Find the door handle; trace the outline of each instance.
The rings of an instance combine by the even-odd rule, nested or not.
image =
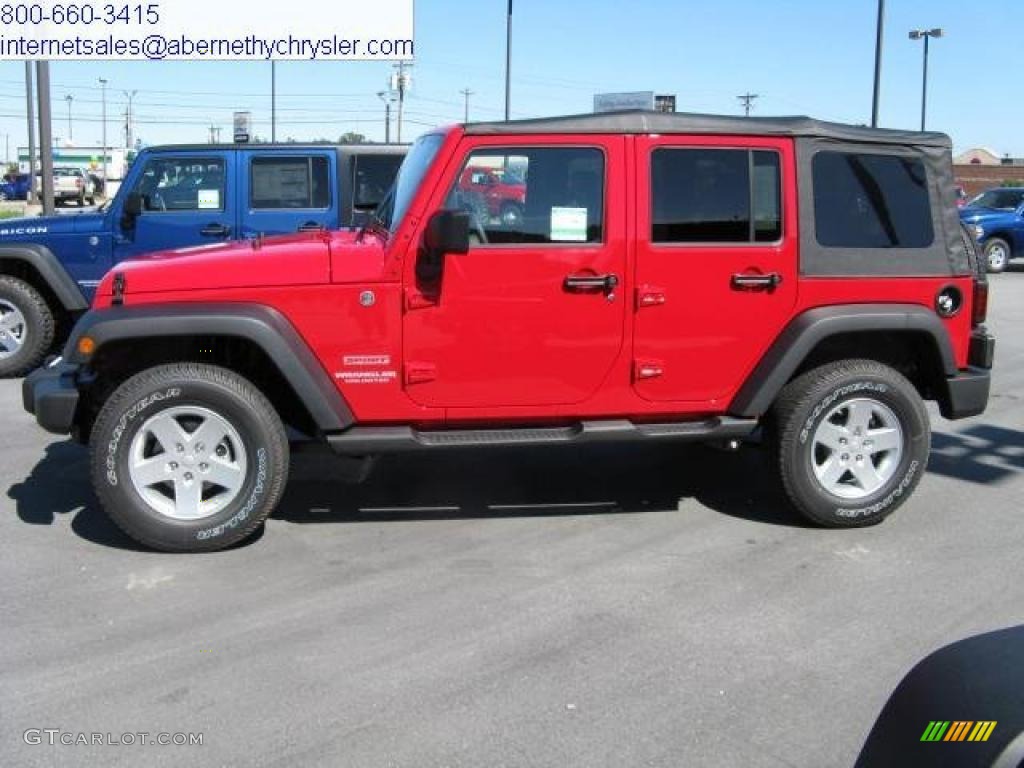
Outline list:
[[[231,231],[231,227],[221,224],[210,224],[200,229],[200,234],[205,237],[227,237]]]
[[[327,228],[323,225],[314,221],[309,221],[298,226],[297,231],[301,232],[321,231]]]
[[[563,285],[564,289],[571,292],[598,292],[611,293],[619,286],[619,278],[616,274],[593,275],[584,275],[578,274],[565,276]]]
[[[731,285],[734,289],[747,290],[773,290],[782,283],[783,278],[779,273],[773,272],[767,274],[745,273],[733,274],[731,278]]]

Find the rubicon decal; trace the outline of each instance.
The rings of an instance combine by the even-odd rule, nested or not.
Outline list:
[[[15,228],[0,228],[0,236],[12,236],[45,234],[49,233],[48,227],[17,227]]]
[[[920,739],[923,742],[935,742],[939,741],[954,742],[983,742],[988,740],[997,724],[997,721],[930,721]]]

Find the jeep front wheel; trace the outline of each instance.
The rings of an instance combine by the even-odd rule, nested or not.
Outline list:
[[[893,368],[870,360],[848,360],[825,365],[807,372],[784,387],[773,412],[777,433],[777,459],[785,491],[797,509],[812,522],[829,527],[858,527],[879,523],[909,497],[924,473],[930,449],[930,427],[923,401],[912,384]]]
[[[93,484],[100,501],[111,519],[132,538],[146,546],[165,551],[200,551],[221,549],[248,538],[273,510],[283,494],[289,467],[288,444],[284,428],[273,406],[253,384],[231,371],[205,364],[183,363],[158,366],[136,375],[120,386],[104,404],[92,429],[90,445]]]
[[[54,342],[54,315],[44,299],[29,283],[11,276],[0,276],[0,378],[22,375],[38,367]]]

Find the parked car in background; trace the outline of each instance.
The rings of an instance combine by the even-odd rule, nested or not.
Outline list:
[[[95,211],[44,218],[27,218],[0,222],[0,312],[9,328],[0,339],[0,376],[19,375],[37,366],[78,315],[87,309],[102,276],[121,260],[155,251],[206,246],[267,235],[340,228],[360,223],[380,202],[392,182],[407,148],[396,145],[258,145],[157,146],[140,151],[114,198]],[[58,176],[80,197],[94,194],[77,173]]]
[[[507,226],[514,226],[521,221],[525,203],[526,187],[524,180],[511,169],[476,166],[467,168],[461,174],[458,187],[464,205],[491,219],[498,219]]]
[[[1024,256],[1024,187],[1003,187],[988,190],[969,201],[960,211],[961,218],[972,230],[978,241],[984,255],[988,271],[996,273],[1004,271],[1011,259]]]
[[[96,196],[94,184],[87,174],[80,168],[68,166],[59,166],[54,168],[54,199],[57,204],[66,203],[73,200],[77,202],[80,207],[84,207],[87,203],[94,206]]]
[[[27,200],[29,189],[29,174],[18,174],[8,174],[3,177],[3,181],[0,185],[0,201],[17,200]]]

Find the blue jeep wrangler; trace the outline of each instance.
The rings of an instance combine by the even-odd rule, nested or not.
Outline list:
[[[119,261],[150,252],[260,236],[358,225],[375,208],[390,187],[407,147],[392,145],[201,145],[156,147],[143,150],[135,160],[115,198],[94,212],[0,221],[0,377],[17,376],[37,367],[55,343],[62,340],[79,314],[88,308],[99,280]]]

